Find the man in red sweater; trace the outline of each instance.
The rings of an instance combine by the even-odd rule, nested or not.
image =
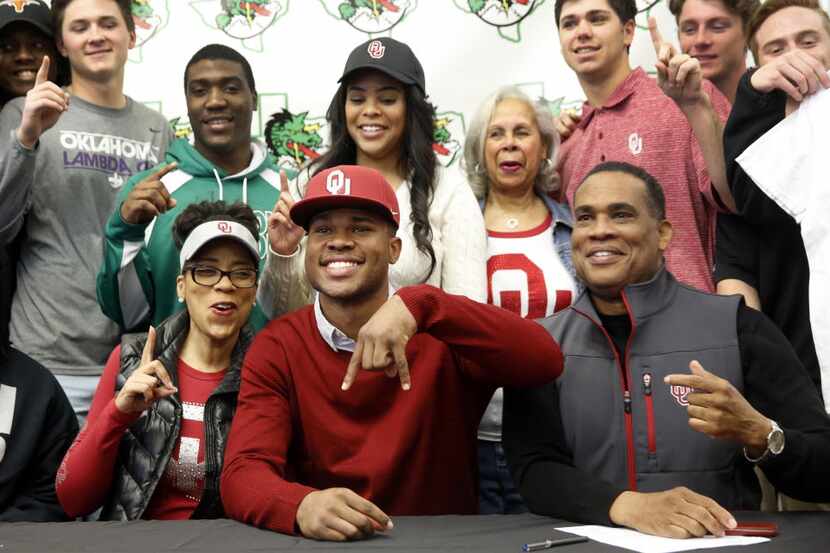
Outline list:
[[[402,243],[395,235],[400,217],[395,192],[380,173],[362,166],[340,166],[319,173],[309,183],[306,198],[291,206],[290,219],[307,230],[306,273],[318,296],[315,303],[269,323],[257,336],[245,359],[237,410],[229,438],[221,484],[222,501],[229,517],[285,533],[327,540],[361,539],[393,527],[389,515],[473,514],[477,512],[476,428],[490,398],[498,386],[537,386],[555,379],[561,373],[562,355],[555,341],[537,324],[505,311],[424,285],[407,287],[390,296],[388,269],[398,258]]]

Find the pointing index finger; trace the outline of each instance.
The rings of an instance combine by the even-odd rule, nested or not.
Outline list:
[[[156,338],[156,332],[154,327],[150,326],[148,333],[147,339],[142,352],[141,363],[142,366],[150,363],[153,361],[154,357]]]
[[[655,52],[659,59],[661,47],[664,41],[657,25],[656,19],[653,15],[648,18],[648,27],[651,38]]]
[[[161,167],[153,173],[152,178],[159,180],[169,173],[177,168],[177,162],[172,162],[168,164]]]
[[[48,78],[50,66],[50,60],[49,56],[44,56],[40,67],[36,75],[35,86],[36,86],[48,81]]]

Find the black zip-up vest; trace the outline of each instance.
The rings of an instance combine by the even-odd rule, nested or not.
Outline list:
[[[586,291],[568,310],[542,322],[558,342],[565,356],[564,372],[556,382],[565,437],[573,455],[574,465],[622,488],[646,492],[666,490],[676,486],[685,486],[716,501],[726,509],[757,509],[760,501],[758,485],[751,470],[741,470],[748,465],[739,446],[731,441],[715,439],[689,428],[686,396],[690,390],[666,385],[663,377],[673,373],[690,374],[690,360],[698,360],[705,369],[731,382],[739,391],[743,392],[743,376],[737,332],[738,297],[713,295],[679,284],[668,271],[662,268],[652,280],[624,288],[623,297],[632,327],[623,359],[619,357]]]
[[[101,513],[101,520],[133,520],[141,518],[168,464],[181,429],[182,407],[176,393],[157,402],[127,429],[121,441],[110,493]],[[240,380],[240,370],[245,353],[252,339],[252,333],[247,325],[242,330],[232,354],[231,365],[226,375],[207,400],[204,412],[205,454],[205,483],[201,499],[191,518],[218,518],[224,516],[219,490],[219,482],[225,446],[236,406]],[[178,383],[177,366],[179,353],[189,328],[189,318],[186,310],[170,317],[157,327],[156,358],[164,365],[174,384]],[[147,338],[146,334],[123,336],[121,351],[121,369],[116,386],[116,394],[140,363],[142,351]]]

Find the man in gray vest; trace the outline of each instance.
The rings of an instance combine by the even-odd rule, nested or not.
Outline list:
[[[565,354],[565,369],[558,381],[534,390],[506,390],[504,414],[504,446],[518,488],[532,512],[578,521],[627,526],[643,532],[677,538],[723,533],[737,524],[727,509],[759,509],[760,489],[753,468],[758,465],[777,488],[794,497],[811,501],[830,500],[830,481],[825,474],[830,462],[830,423],[815,388],[784,335],[762,314],[743,305],[740,296],[715,296],[681,285],[664,267],[663,254],[672,236],[672,226],[665,218],[665,202],[660,184],[645,171],[626,163],[612,162],[596,166],[583,180],[574,197],[573,261],[587,289],[570,308],[542,322]]]

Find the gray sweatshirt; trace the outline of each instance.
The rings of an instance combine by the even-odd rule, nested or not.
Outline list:
[[[21,229],[25,233],[17,269],[18,286],[12,303],[10,330],[12,344],[58,375],[99,375],[120,334],[118,327],[101,312],[96,299],[96,275],[101,265],[103,228],[113,209],[118,190],[131,176],[161,162],[173,132],[162,115],[128,98],[124,109],[111,109],[94,105],[72,96],[69,109],[40,139],[35,151],[27,151],[16,139],[15,130],[20,124],[24,99],[18,98],[7,103],[0,114],[0,245],[10,242]]]

